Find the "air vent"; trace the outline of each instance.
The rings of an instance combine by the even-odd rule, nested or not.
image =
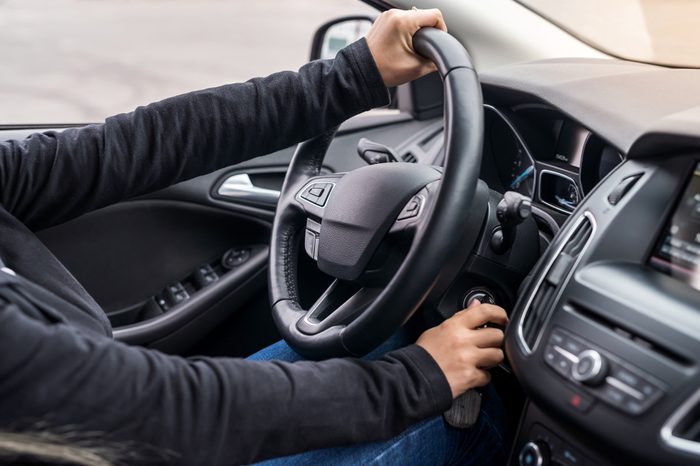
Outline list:
[[[661,430],[661,437],[668,445],[676,449],[689,453],[700,456],[700,390],[698,390],[670,417]]]
[[[413,163],[417,163],[417,158],[414,154],[410,152],[406,152],[402,157],[404,161],[404,162]]]
[[[549,264],[527,305],[520,323],[519,331],[522,342],[530,352],[534,349],[538,341],[545,323],[551,314],[562,286],[569,276],[592,237],[594,227],[592,215],[586,213],[577,222]]]

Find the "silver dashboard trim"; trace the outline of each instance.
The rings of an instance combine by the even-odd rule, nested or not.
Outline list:
[[[557,345],[554,345],[553,348],[556,351],[562,356],[564,357],[574,364],[578,363],[579,359],[579,357],[564,349]]]
[[[644,401],[644,396],[642,393],[616,378],[611,376],[609,376],[604,379],[610,385],[640,401]]]
[[[530,307],[535,296],[554,263],[565,246],[569,241],[580,225],[587,219],[591,224],[592,231],[590,236],[563,282],[566,283],[575,271],[582,258],[593,239],[597,230],[597,223],[593,214],[589,211],[585,211],[572,225],[551,257],[539,277],[537,283],[533,288],[529,295],[517,324],[516,332],[519,343],[526,354],[531,354],[537,347],[541,339],[544,332],[540,332],[531,349],[524,338],[523,329],[524,321],[531,309]],[[558,301],[564,289],[563,283],[560,289],[555,297],[554,302]],[[543,323],[543,328],[551,317],[551,311]]]
[[[664,424],[660,431],[660,436],[663,442],[671,448],[698,456],[700,456],[700,442],[697,442],[679,437],[673,433],[683,419],[696,405],[700,404],[700,388],[693,394],[678,408],[673,413]]]

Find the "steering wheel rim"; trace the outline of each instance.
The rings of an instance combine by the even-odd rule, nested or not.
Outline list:
[[[328,357],[365,354],[385,340],[415,312],[435,285],[442,267],[458,247],[464,247],[464,238],[468,236],[471,250],[479,234],[469,231],[468,219],[476,193],[481,162],[484,122],[480,83],[468,53],[453,36],[433,28],[423,28],[414,35],[413,44],[416,51],[434,62],[442,79],[445,92],[445,165],[442,174],[432,167],[401,163],[374,165],[358,169],[343,175],[320,176],[323,159],[336,131],[337,127],[299,145],[291,162],[281,193],[272,230],[269,270],[270,296],[274,321],[281,334],[291,347],[307,357],[317,359]],[[371,206],[372,210],[385,208],[385,216],[395,224],[387,227],[385,218],[375,225],[385,230],[372,233],[371,241],[395,228],[397,214],[419,192],[430,200],[421,205],[420,216],[414,221],[415,235],[407,254],[386,286],[354,295],[329,315],[342,315],[325,327],[312,328],[320,321],[309,318],[316,306],[306,311],[299,302],[296,265],[302,236],[307,240],[310,215],[336,212],[342,218],[353,218],[338,201],[345,192],[351,198],[362,197],[355,187],[358,183],[393,199]],[[324,207],[313,206],[301,197],[316,179],[316,186],[328,187],[332,197]],[[347,230],[334,230],[331,219],[320,223],[320,247],[316,237],[316,253],[336,237],[354,238]],[[355,277],[358,263],[348,267],[318,257],[321,269],[343,279]],[[359,267],[367,265],[367,258],[358,253]],[[326,254],[332,255],[333,246],[326,246]],[[320,299],[332,295],[333,286]],[[393,181],[397,186],[378,186]],[[366,252],[371,255],[374,251],[368,246]],[[354,237],[363,240],[370,237]]]

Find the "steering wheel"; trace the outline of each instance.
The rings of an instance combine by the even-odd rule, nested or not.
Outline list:
[[[480,83],[468,53],[453,36],[433,28],[423,28],[414,35],[413,44],[417,52],[435,63],[444,85],[445,168],[401,162],[370,165],[342,174],[321,175],[322,162],[335,133],[331,130],[299,145],[292,160],[282,189],[273,224],[269,270],[270,294],[274,321],[282,336],[292,348],[307,357],[316,359],[338,356],[365,354],[385,340],[416,311],[436,285],[445,265],[458,251],[471,251],[477,242],[487,206],[481,201],[479,222],[471,222],[480,171],[484,122]],[[336,279],[309,310],[303,308],[299,300],[297,262],[301,244],[323,272]]]

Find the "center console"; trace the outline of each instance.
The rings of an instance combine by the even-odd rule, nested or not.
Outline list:
[[[521,422],[510,463],[526,465],[637,464],[700,464],[700,162],[693,154],[628,160],[607,177],[572,215],[522,288],[507,332],[506,349],[511,365],[530,399]]]

